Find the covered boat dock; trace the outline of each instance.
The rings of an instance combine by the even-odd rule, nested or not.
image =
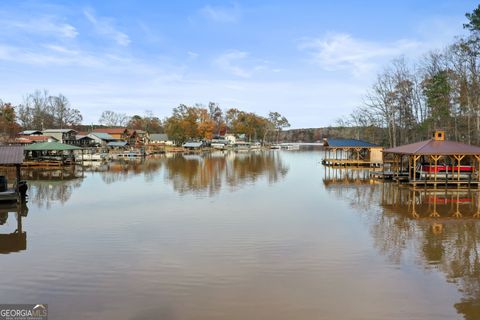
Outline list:
[[[363,166],[372,167],[378,167],[382,165],[382,153],[383,147],[366,141],[354,139],[324,139],[324,158],[321,163],[327,166],[355,166],[359,167]]]
[[[0,201],[16,201],[19,197],[19,189],[21,178],[21,168],[24,158],[24,150],[22,146],[0,146],[0,166],[6,168],[11,167],[15,167],[16,182],[13,189],[9,189],[7,184],[7,180],[5,176],[0,175]]]
[[[83,154],[83,148],[58,142],[54,142],[50,141],[50,142],[37,143],[29,145],[25,147],[25,161],[24,166],[43,166],[52,167],[70,165],[74,165],[75,161],[74,150],[81,150]]]
[[[395,180],[400,181],[404,181],[413,186],[447,187],[451,186],[464,187],[478,187],[480,183],[479,166],[480,168],[480,147],[470,145],[458,142],[445,140],[445,132],[436,130],[432,139],[388,149],[384,150],[384,161],[387,157],[391,163],[391,171],[387,172],[384,171],[385,177],[390,176]]]

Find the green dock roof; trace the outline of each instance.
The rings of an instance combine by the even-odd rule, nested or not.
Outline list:
[[[81,150],[82,148],[57,142],[43,142],[41,143],[37,143],[31,144],[25,147],[24,150],[27,151],[64,151],[77,150]]]

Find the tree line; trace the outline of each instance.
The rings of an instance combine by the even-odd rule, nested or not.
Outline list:
[[[338,126],[358,128],[355,136],[393,147],[402,144],[411,143],[428,138],[435,129],[444,129],[449,139],[480,145],[480,4],[473,12],[466,14],[467,22],[462,26],[469,32],[466,36],[458,38],[444,49],[429,52],[417,61],[410,63],[403,57],[397,58],[378,74],[375,82],[365,96],[362,104],[355,109],[347,118],[338,121]]]
[[[165,119],[164,126],[165,131],[171,139],[180,143],[191,139],[198,140],[211,139],[215,136],[225,135],[225,133],[244,134],[248,141],[264,141],[268,138],[277,137],[281,130],[290,126],[288,120],[278,112],[270,112],[267,117],[261,116],[254,113],[240,110],[236,108],[229,108],[224,112],[217,103],[211,102],[207,106],[199,105],[189,106],[182,104],[173,109],[171,116]]]
[[[224,112],[217,103],[211,102],[206,106],[196,103],[193,107],[182,104],[172,109],[172,115],[162,120],[151,111],[147,110],[143,115],[136,114],[132,116],[119,112],[107,110],[102,113],[98,121],[99,125],[106,127],[125,127],[135,130],[142,130],[152,133],[167,133],[171,139],[179,143],[192,139],[199,140],[211,139],[215,136],[222,135],[227,132],[237,134],[244,134],[249,141],[264,141],[268,138],[272,139],[278,139],[281,130],[290,126],[288,120],[277,112],[271,112],[265,117],[253,113],[240,110],[236,108],[229,108]],[[83,116],[79,110],[73,107],[67,98],[63,95],[50,95],[47,90],[42,91],[38,90],[25,96],[22,103],[17,106],[0,101],[0,136],[7,137],[13,137],[21,130],[32,129],[36,130],[70,128],[85,131],[90,130],[93,126],[82,125]]]

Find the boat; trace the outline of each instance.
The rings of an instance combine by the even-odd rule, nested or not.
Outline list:
[[[76,157],[76,160],[79,161],[106,161],[108,157],[108,154],[104,153],[92,153],[90,154],[84,154]]]
[[[5,176],[0,176],[0,202],[10,202],[17,201],[19,197],[19,196],[18,192],[14,189],[9,189],[8,186],[7,180]]]
[[[282,145],[281,143],[281,148],[287,150],[299,150],[300,148],[299,144],[287,143],[283,143]]]
[[[438,178],[457,178],[459,174],[461,178],[470,178],[474,171],[474,167],[470,165],[459,165],[461,166],[455,165],[453,166],[444,164],[435,166],[431,165],[422,164],[417,166],[417,171],[422,178],[432,177],[436,176]]]
[[[219,150],[223,150],[225,149],[227,144],[226,143],[218,142],[212,142],[211,145],[212,148],[215,149]]]
[[[255,142],[251,144],[250,147],[251,150],[257,150],[261,149],[261,144],[259,142]]]
[[[271,144],[270,149],[274,150],[278,150],[281,149],[281,145],[277,144],[276,145],[272,145]]]
[[[113,154],[111,155],[113,159],[134,159],[141,158],[145,157],[145,153],[141,151],[133,150],[129,151],[127,151],[116,154]]]
[[[246,142],[241,141],[237,141],[233,146],[235,151],[239,152],[248,151],[249,151],[250,147],[250,144]]]

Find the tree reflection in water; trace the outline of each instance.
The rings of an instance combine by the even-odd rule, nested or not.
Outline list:
[[[283,163],[278,153],[272,152],[250,152],[246,153],[222,152],[215,152],[202,155],[180,155],[170,158],[165,159],[166,173],[166,179],[172,182],[174,189],[181,194],[192,192],[194,193],[203,192],[207,192],[210,196],[219,192],[224,183],[233,190],[245,184],[253,183],[265,176],[269,183],[273,183],[284,177],[288,173],[288,169]]]
[[[51,170],[29,169],[22,171],[22,177],[28,181],[28,201],[40,207],[50,208],[54,202],[66,203],[70,198],[73,192],[73,190],[80,187],[82,183],[82,171],[78,168],[73,167],[67,169]]]
[[[462,300],[454,304],[458,313],[468,320],[480,319],[480,262],[478,246],[480,242],[480,199],[478,190],[451,190],[439,189],[435,190],[423,189],[414,190],[394,183],[379,183],[368,178],[368,174],[347,170],[337,171],[325,172],[324,186],[327,190],[342,199],[346,199],[352,206],[361,212],[368,224],[376,247],[380,253],[387,256],[390,261],[399,264],[406,252],[412,250],[418,264],[427,269],[441,270],[448,282],[454,283],[462,295]],[[380,206],[372,205],[376,203]]]
[[[155,174],[161,168],[163,163],[162,161],[163,157],[159,158],[141,159],[136,159],[122,160],[109,163],[102,167],[103,170],[98,170],[100,173],[103,181],[107,184],[115,183],[116,182],[125,181],[132,177],[140,175],[144,176],[146,182],[150,182],[154,180]]]

